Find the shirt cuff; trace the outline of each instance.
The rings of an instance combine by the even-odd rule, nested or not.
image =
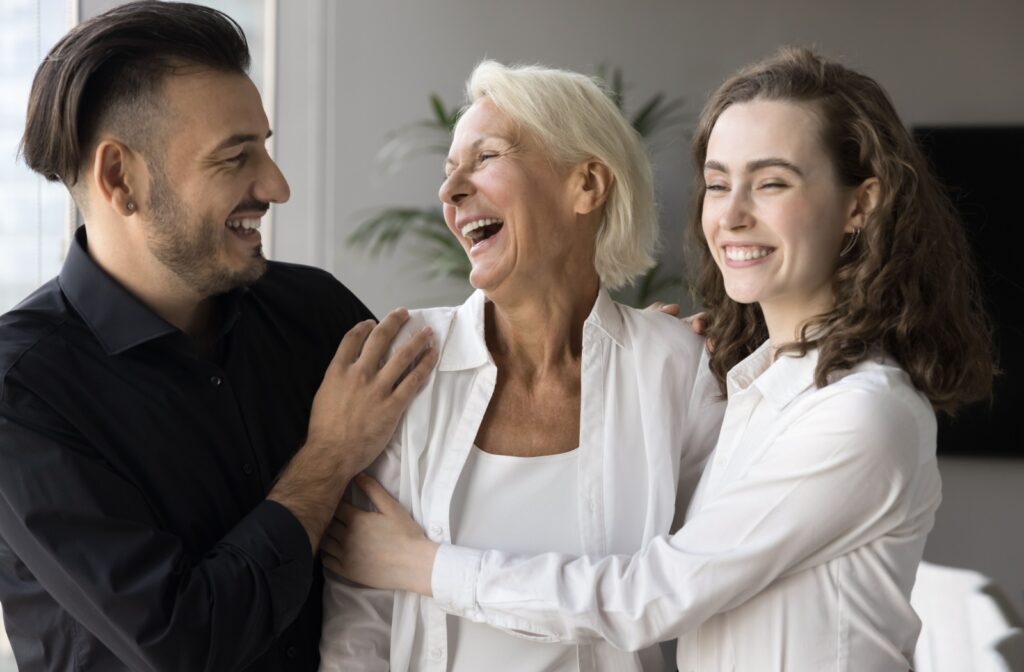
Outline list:
[[[482,551],[445,544],[441,544],[436,554],[433,567],[431,581],[434,600],[441,609],[453,614],[471,616],[479,612],[476,597],[476,588],[480,572]]]
[[[273,500],[264,500],[244,518],[224,537],[223,542],[241,550],[261,569],[270,593],[274,617],[274,631],[279,635],[295,618],[304,606],[313,581],[314,560],[307,533],[301,524],[287,508]]]

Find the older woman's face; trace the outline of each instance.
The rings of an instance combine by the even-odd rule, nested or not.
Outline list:
[[[554,166],[530,134],[520,131],[514,121],[484,97],[464,114],[455,130],[445,166],[446,177],[439,192],[447,225],[466,250],[472,266],[470,281],[473,286],[489,292],[504,286],[527,287],[559,274],[568,256],[590,248],[584,241],[573,240],[581,227],[570,226],[575,218],[569,183],[571,170]]]

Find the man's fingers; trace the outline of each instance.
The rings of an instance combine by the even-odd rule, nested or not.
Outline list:
[[[401,508],[399,502],[376,480],[364,474],[359,474],[355,479],[356,484],[367,496],[375,508],[382,513],[389,513],[397,507]]]
[[[386,357],[388,350],[402,326],[408,321],[409,317],[408,311],[402,307],[389,312],[373,330],[366,340],[360,357],[366,364],[374,370],[378,368],[381,361]]]
[[[370,334],[375,324],[375,320],[364,320],[351,328],[344,336],[341,341],[334,357],[332,363],[350,364],[358,358],[366,340]]]
[[[395,387],[392,396],[396,403],[405,406],[422,389],[438,360],[439,354],[437,348],[432,346],[423,353],[412,369],[408,371]]]
[[[433,332],[430,327],[426,327],[414,335],[391,355],[381,370],[381,381],[388,386],[389,391],[400,382],[403,375],[408,372],[431,344],[433,337]]]

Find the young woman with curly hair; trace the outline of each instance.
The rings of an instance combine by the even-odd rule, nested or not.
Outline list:
[[[735,74],[712,96],[701,117],[694,140],[696,178],[694,232],[700,244],[698,288],[707,308],[708,338],[715,346],[709,363],[728,404],[719,441],[678,531],[656,537],[633,555],[571,557],[554,553],[529,557],[434,544],[372,483],[363,482],[380,513],[342,512],[347,530],[329,548],[346,576],[363,583],[432,595],[450,614],[554,641],[608,640],[619,649],[632,650],[676,637],[679,670],[908,671],[921,624],[908,603],[918,564],[941,497],[935,453],[936,414],[989,395],[994,372],[988,327],[961,223],[881,87],[874,80],[804,49],[786,49]],[[579,670],[612,669],[602,661],[579,655]]]

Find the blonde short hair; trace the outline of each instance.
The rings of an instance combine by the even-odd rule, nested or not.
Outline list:
[[[573,164],[595,158],[607,165],[614,178],[597,236],[594,264],[602,283],[610,289],[619,288],[654,266],[658,232],[651,165],[641,138],[604,90],[591,78],[575,72],[538,66],[508,66],[486,59],[474,69],[467,83],[466,94],[470,104],[486,97],[519,124],[537,137],[551,159],[560,164]]]

